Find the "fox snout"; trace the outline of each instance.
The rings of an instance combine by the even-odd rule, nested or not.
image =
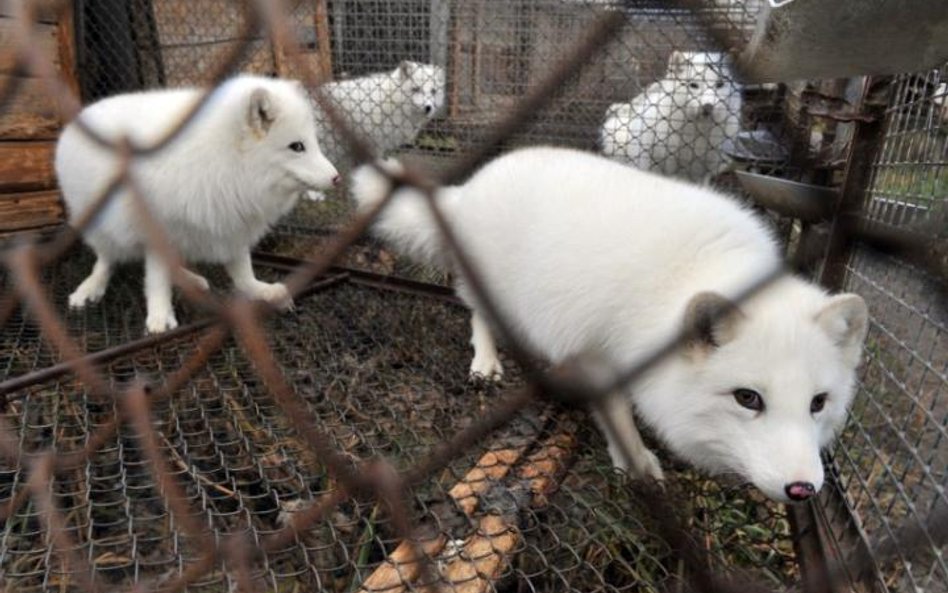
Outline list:
[[[814,496],[817,491],[814,485],[809,482],[798,481],[785,485],[785,492],[790,500],[799,502],[806,500]]]
[[[305,180],[310,187],[307,189],[324,190],[337,185],[341,182],[341,177],[337,170],[325,156],[319,155],[310,171],[310,173]]]
[[[714,105],[710,103],[705,103],[701,105],[701,114],[706,117],[711,116],[714,110]]]

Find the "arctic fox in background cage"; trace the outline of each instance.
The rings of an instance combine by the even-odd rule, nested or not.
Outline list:
[[[650,170],[698,182],[705,182],[726,170],[731,161],[721,148],[726,140],[734,138],[740,130],[741,94],[739,86],[728,76],[726,56],[721,53],[687,52],[673,51],[669,59],[667,71],[663,79],[653,83],[631,101],[610,105],[600,132],[600,141],[603,155],[645,170]]]
[[[357,134],[368,142],[377,155],[383,155],[403,145],[412,143],[425,124],[443,109],[445,98],[445,75],[442,67],[403,60],[394,70],[322,85],[323,91]],[[354,164],[349,149],[341,135],[333,131],[327,117],[317,107],[317,119],[325,154],[342,171]]]

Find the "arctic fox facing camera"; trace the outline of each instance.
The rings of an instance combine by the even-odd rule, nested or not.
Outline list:
[[[282,307],[293,306],[285,285],[258,281],[251,266],[250,250],[276,221],[294,207],[302,192],[328,188],[339,181],[336,169],[320,152],[312,111],[301,86],[297,82],[242,75],[220,85],[198,115],[172,142],[152,155],[134,158],[132,172],[150,211],[182,258],[189,262],[223,263],[237,290],[252,298],[261,299]],[[178,326],[172,306],[171,272],[149,244],[130,192],[123,190],[117,194],[82,236],[97,256],[92,272],[69,297],[69,307],[79,308],[102,299],[116,263],[144,258],[147,332],[161,332]],[[139,145],[147,145],[165,136],[197,102],[203,90],[181,89],[124,94],[104,99],[83,109],[79,117],[100,134],[114,141],[126,136]],[[56,149],[55,168],[72,223],[87,210],[119,171],[121,157],[86,137],[73,122],[63,130]],[[207,279],[186,270],[192,281],[207,289]]]
[[[384,154],[402,145],[412,142],[427,122],[442,110],[444,103],[445,79],[444,70],[437,66],[403,60],[393,71],[374,74],[342,81],[326,83],[322,89],[361,137],[369,140],[377,154]],[[332,131],[327,118],[317,108],[317,118],[321,127],[327,129],[320,137],[325,138],[326,152],[336,165],[345,168],[353,162],[343,139]]]
[[[608,110],[600,134],[600,144],[604,155],[640,168],[699,182],[705,181],[726,170],[730,161],[721,148],[725,140],[736,136],[740,129],[741,96],[739,87],[726,75],[727,64],[725,53],[675,52],[670,55],[666,77],[652,84],[630,102],[613,104]]]
[[[663,475],[656,456],[644,446],[633,420],[632,409],[676,455],[711,473],[740,475],[776,501],[803,500],[815,494],[825,481],[819,451],[833,439],[845,418],[869,321],[864,299],[852,294],[830,296],[817,285],[785,275],[746,302],[734,303],[736,295],[782,264],[778,246],[763,222],[732,200],[712,190],[627,167],[601,157],[568,149],[532,148],[512,152],[486,165],[463,185],[438,190],[439,205],[504,316],[524,340],[553,363],[590,353],[616,371],[630,368],[688,327],[697,336],[596,410],[599,422],[606,413],[621,429],[621,441],[632,454],[631,473],[661,479]],[[453,266],[422,193],[402,187],[375,223],[374,232],[401,250],[428,263]],[[472,374],[498,378],[503,370],[482,307],[456,267],[458,296],[472,309]],[[352,192],[362,211],[378,203],[390,188],[388,179],[367,165],[354,172]],[[607,432],[613,463],[626,466],[616,443]],[[397,171],[401,165],[389,161],[382,165]]]

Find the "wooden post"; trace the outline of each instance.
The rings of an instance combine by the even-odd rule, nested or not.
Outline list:
[[[442,67],[447,65],[449,30],[451,15],[449,0],[430,0],[429,17],[429,35],[430,63]]]
[[[315,0],[316,9],[314,19],[317,41],[317,56],[321,79],[322,82],[327,82],[333,80],[333,71],[330,33],[328,9],[326,0]]]
[[[866,77],[860,107],[865,117],[855,121],[844,177],[838,201],[834,209],[828,247],[820,278],[822,284],[834,290],[842,288],[853,243],[850,231],[857,222],[856,218],[864,207],[868,197],[873,170],[873,165],[884,140],[885,128],[884,110],[885,102],[872,102],[882,96],[887,97],[892,77]]]
[[[61,8],[57,24],[56,35],[59,56],[60,74],[62,78],[74,95],[81,101],[81,90],[76,59],[75,10],[75,5],[73,1],[67,0]]]
[[[271,37],[270,41],[273,58],[273,62],[274,70],[277,76],[282,78],[289,77],[290,74],[286,56],[286,49],[281,42],[277,35],[273,34],[271,29]]]
[[[449,100],[449,117],[454,120],[459,115],[460,109],[460,96],[459,89],[461,81],[460,74],[463,69],[461,63],[461,44],[459,26],[459,16],[458,11],[451,11],[454,13],[450,15],[450,26],[449,30],[450,40],[450,61],[446,68]]]

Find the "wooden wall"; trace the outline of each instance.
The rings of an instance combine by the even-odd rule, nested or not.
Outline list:
[[[62,124],[58,117],[55,99],[46,93],[41,80],[27,76],[21,76],[16,70],[16,56],[13,38],[15,23],[5,4],[0,4],[0,89],[18,77],[19,91],[0,114],[0,234],[46,227],[62,222],[64,213],[56,186],[52,163],[54,144]],[[71,38],[71,18],[64,22],[54,14],[41,14],[39,23],[35,25],[39,48],[69,80],[72,87],[76,89]]]
[[[240,4],[230,0],[151,0],[153,6],[163,72],[163,81],[147,80],[149,86],[182,86],[206,84],[222,59],[243,42],[240,37],[245,16]],[[284,3],[292,33],[299,36],[303,43],[303,57],[316,72],[331,76],[331,62],[327,0],[289,0]],[[238,67],[240,72],[301,78],[302,73],[296,72],[287,61],[281,49],[274,46],[269,37],[262,33],[250,41],[249,50]]]

